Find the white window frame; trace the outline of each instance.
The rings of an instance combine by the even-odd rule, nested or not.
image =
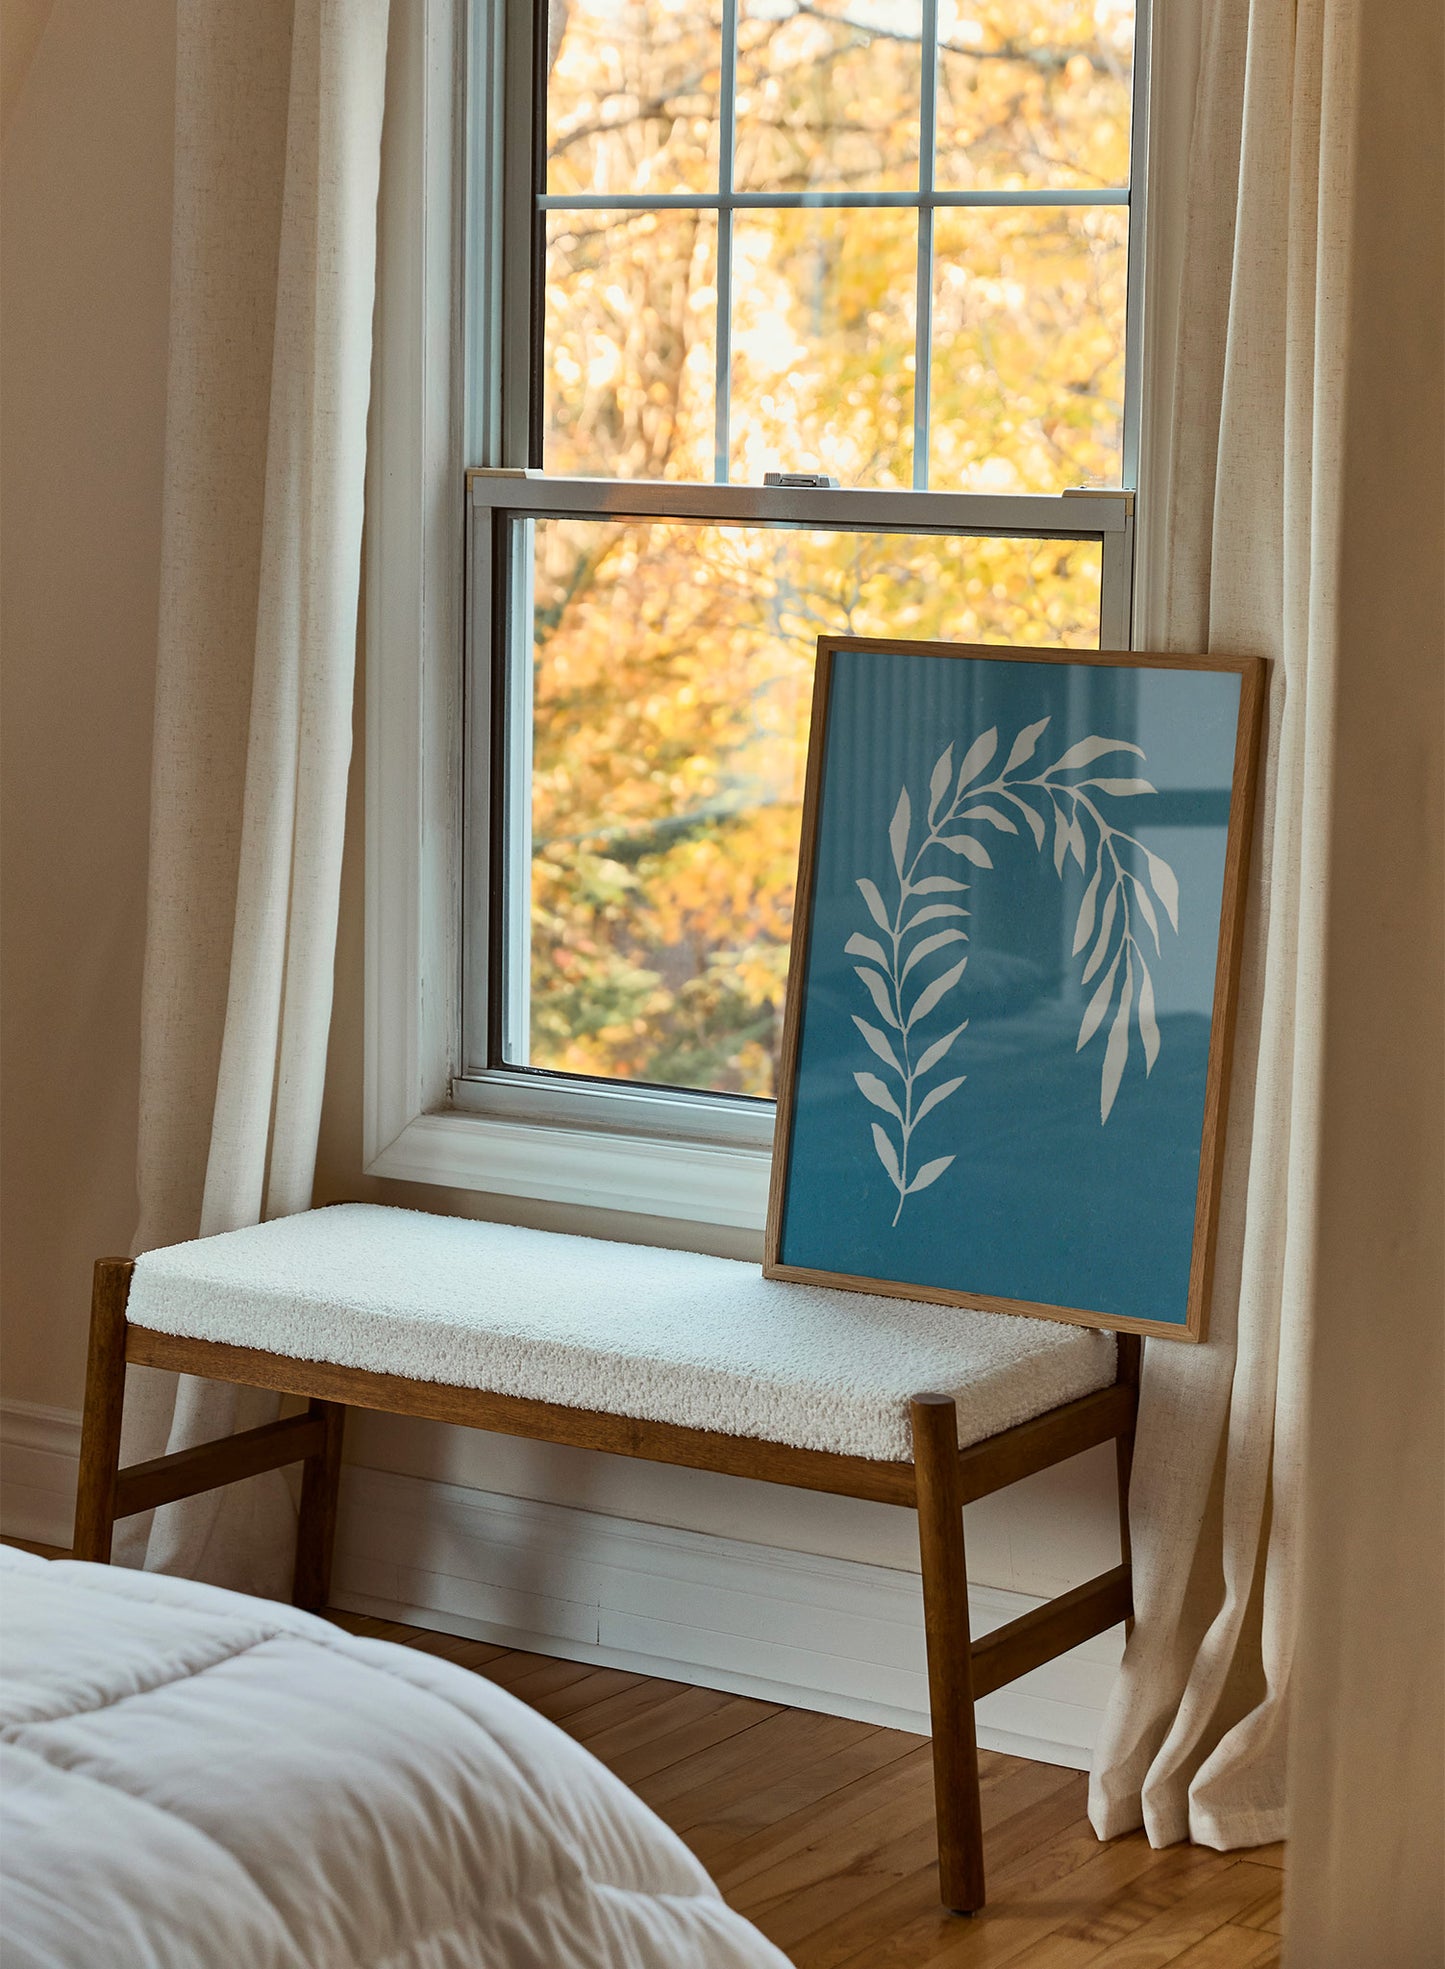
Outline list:
[[[641,516],[945,527],[962,534],[1058,532],[1062,499],[847,489],[799,502],[784,488],[544,480],[527,469],[526,403],[506,384],[507,350],[527,347],[525,298],[503,283],[503,243],[521,223],[516,178],[481,210],[466,210],[467,185],[503,186],[502,157],[531,120],[530,92],[507,59],[502,0],[393,0],[368,488],[365,589],[366,849],[364,1168],[370,1176],[757,1232],[765,1222],[773,1106],[607,1084],[530,1084],[514,1072],[464,1071],[465,980],[463,811],[484,811],[488,714],[475,665],[469,705],[464,624],[487,620],[493,512],[595,511],[600,490],[612,511]],[[1131,492],[1067,493],[1067,532],[1103,543],[1102,646],[1127,648],[1139,584]],[[1149,370],[1142,213],[1149,79],[1147,0],[1140,0],[1132,182],[1129,368]],[[1125,478],[1136,471],[1140,414],[1126,424]],[[1150,427],[1158,415],[1131,373],[1128,398]],[[466,314],[488,329],[464,352],[461,325]]]

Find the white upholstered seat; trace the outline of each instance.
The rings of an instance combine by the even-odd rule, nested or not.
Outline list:
[[[910,1458],[909,1397],[927,1390],[957,1397],[961,1444],[968,1445],[1108,1384],[1116,1373],[1113,1335],[1057,1323],[767,1280],[750,1263],[366,1205],[339,1205],[148,1253],[137,1260],[127,1315],[138,1326],[305,1359],[858,1456],[898,1461]]]

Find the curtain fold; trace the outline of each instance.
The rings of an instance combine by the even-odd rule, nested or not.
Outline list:
[[[140,1250],[302,1209],[310,1203],[329,1026],[354,681],[388,0],[180,0],[177,28],[176,176],[162,562],[139,1138]],[[117,1543],[127,1561],[261,1591],[284,1591],[292,1512],[286,1479],[276,1474],[136,1520]],[[127,1458],[152,1455],[252,1425],[275,1413],[275,1398],[195,1380],[139,1373],[127,1417]]]
[[[1285,1969],[1356,1969],[1359,1964],[1445,1966],[1445,1445],[1445,516],[1445,12],[1436,0],[1413,0],[1361,41],[1354,200],[1350,351],[1346,384],[1336,755],[1330,825],[1316,1338],[1311,1366],[1298,1674],[1290,1775],[1291,1839],[1285,1901]]]
[[[1156,1846],[1185,1838],[1222,1849],[1271,1841],[1285,1834],[1286,1716],[1297,1620],[1301,1435],[1311,1324],[1322,1039],[1323,865],[1333,740],[1336,588],[1340,554],[1341,402],[1345,349],[1357,0],[1219,0],[1205,10],[1184,222],[1159,637],[1163,649],[1263,655],[1271,660],[1264,757],[1245,933],[1210,1338],[1197,1350],[1151,1342],[1146,1351],[1132,1506],[1137,1621],[1109,1706],[1091,1781],[1090,1818],[1101,1838],[1143,1826]]]

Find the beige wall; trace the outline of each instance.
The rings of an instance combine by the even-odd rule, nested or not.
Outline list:
[[[150,738],[157,601],[171,187],[174,0],[56,0],[47,22],[35,3],[5,6],[3,187],[0,191],[0,513],[3,578],[3,1161],[0,1165],[0,1310],[6,1397],[74,1409],[80,1400],[90,1260],[126,1246],[134,1230],[134,1153]]]
[[[53,0],[4,0],[0,7],[0,142],[8,132],[11,119],[52,9]]]

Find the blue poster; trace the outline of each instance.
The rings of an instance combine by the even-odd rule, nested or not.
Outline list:
[[[1038,660],[844,644],[829,657],[798,1034],[776,1264],[1185,1330],[1187,1324],[1241,692],[1242,671]]]

